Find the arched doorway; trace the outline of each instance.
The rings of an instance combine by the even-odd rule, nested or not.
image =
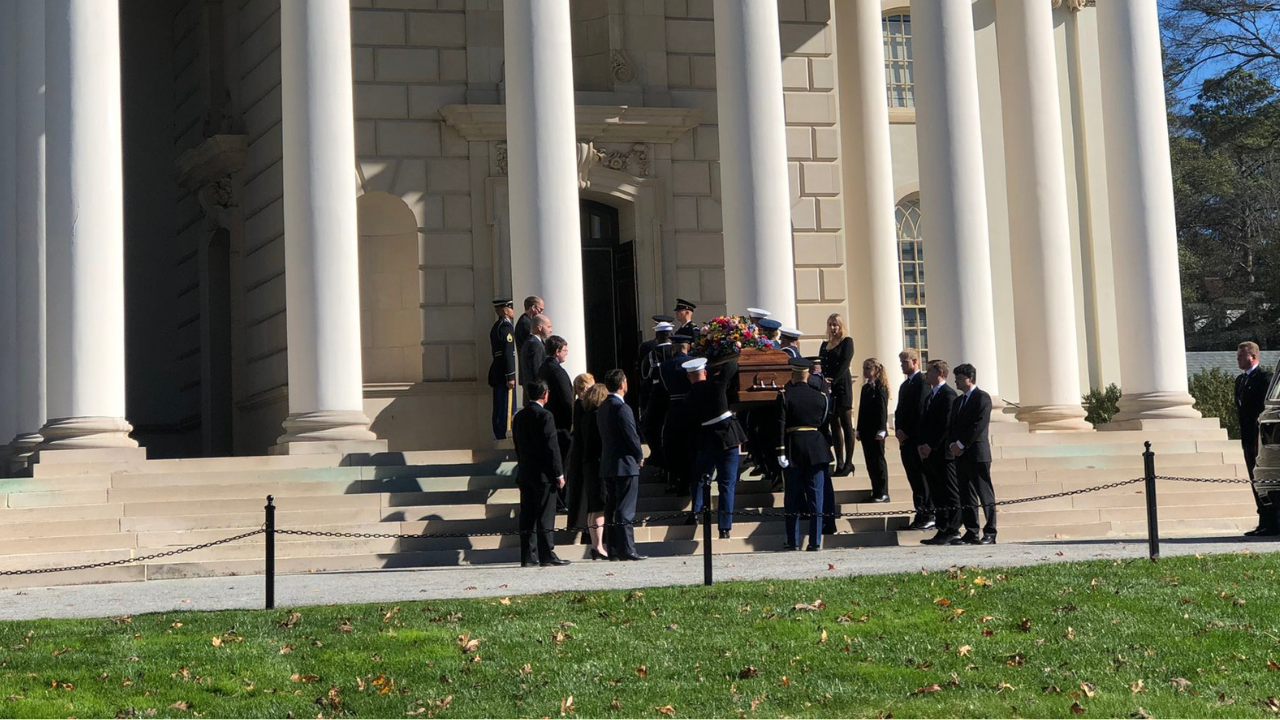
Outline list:
[[[634,242],[623,242],[620,230],[618,209],[605,204],[583,199],[580,206],[585,319],[586,323],[586,367],[598,380],[610,369],[622,368],[628,372],[628,384],[634,388],[638,379],[634,374],[640,338],[637,303],[636,259]]]

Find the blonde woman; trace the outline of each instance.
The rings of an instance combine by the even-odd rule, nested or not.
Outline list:
[[[883,365],[874,358],[868,358],[863,362],[862,371],[865,382],[861,390],[855,436],[862,444],[864,460],[871,481],[872,503],[889,503],[887,467],[885,456],[885,440],[887,436],[887,425],[889,392]]]
[[[820,350],[823,372],[830,384],[830,395],[831,409],[829,423],[837,467],[834,476],[846,476],[852,474],[854,470],[852,461],[854,438],[851,363],[854,353],[854,341],[848,336],[845,321],[839,313],[832,313],[827,319],[827,338]]]
[[[600,477],[600,465],[602,453],[602,445],[597,416],[599,409],[609,395],[608,388],[601,382],[588,387],[581,400],[583,409],[583,445],[581,482],[587,515],[586,519],[590,534],[591,556],[593,560],[608,559],[604,527],[606,508],[605,486]]]
[[[571,437],[566,462],[566,501],[568,508],[567,526],[571,528],[580,528],[585,524],[586,514],[584,499],[583,466],[584,462],[585,440],[583,434],[585,430],[583,401],[585,392],[596,383],[591,373],[582,373],[575,377],[572,383],[572,389],[574,400],[572,411]],[[583,532],[580,541],[584,544],[589,540],[587,533]],[[567,541],[572,544],[580,540],[571,536]]]

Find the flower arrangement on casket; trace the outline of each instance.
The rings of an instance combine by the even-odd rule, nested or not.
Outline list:
[[[699,357],[704,357],[711,361],[723,360],[740,354],[745,349],[768,349],[773,347],[772,343],[751,326],[747,318],[736,316],[720,316],[713,319],[701,327],[700,333],[692,349],[692,355]]]

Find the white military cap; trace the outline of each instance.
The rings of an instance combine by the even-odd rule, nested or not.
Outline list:
[[[682,368],[690,373],[697,372],[705,368],[708,362],[706,358],[694,358],[682,363]]]
[[[656,332],[670,332],[674,330],[674,324],[667,322],[661,322],[656,324],[652,329]]]
[[[767,310],[758,308],[747,308],[748,313],[751,318],[766,318],[770,316],[771,312]]]
[[[790,339],[798,339],[803,336],[800,330],[792,328],[783,328],[779,331],[781,335]]]

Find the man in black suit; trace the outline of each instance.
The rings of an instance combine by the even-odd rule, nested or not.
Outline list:
[[[521,535],[521,567],[568,565],[569,561],[558,558],[554,551],[553,533],[555,515],[554,492],[566,485],[553,416],[544,408],[548,392],[546,384],[538,379],[524,385],[526,397],[531,398],[526,407],[516,414],[512,422],[513,437],[517,459],[517,482],[520,492],[519,528]]]
[[[519,379],[522,384],[526,385],[534,380],[538,379],[538,374],[547,356],[545,342],[552,334],[552,324],[550,318],[545,315],[537,315],[532,321],[532,332],[518,349],[519,361]]]
[[[792,369],[792,379],[778,395],[775,428],[777,462],[786,475],[784,505],[786,510],[784,550],[799,550],[801,536],[801,512],[809,514],[809,551],[818,551],[821,546],[824,520],[819,514],[824,512],[824,473],[834,458],[821,429],[829,414],[829,400],[826,393],[808,383],[812,361],[797,357],[788,359]]]
[[[966,532],[961,539],[950,544],[995,544],[996,532],[996,515],[995,498],[990,473],[992,457],[988,434],[988,429],[992,407],[990,395],[976,386],[976,369],[969,363],[958,365],[954,372],[956,387],[960,394],[954,405],[948,436],[948,451],[954,457],[961,489],[960,496],[966,508],[961,512]],[[985,523],[979,536],[977,508],[971,506],[982,505]]]
[[[571,379],[563,366],[569,351],[567,342],[562,336],[552,335],[544,342],[548,355],[538,372],[538,379],[547,384],[549,393],[546,408],[553,415],[560,443],[562,459],[567,459],[571,437],[574,397]]]
[[[958,507],[960,498],[956,464],[947,447],[947,439],[953,403],[958,393],[945,383],[950,370],[946,361],[936,359],[929,361],[926,380],[931,389],[926,400],[924,413],[921,419],[917,450],[930,485],[930,494],[934,504],[937,534],[920,542],[929,545],[946,545],[962,536],[959,531],[961,523]]]
[[[1242,374],[1237,377],[1235,384],[1235,405],[1239,421],[1242,448],[1249,476],[1253,478],[1258,450],[1258,419],[1265,408],[1266,396],[1271,383],[1271,374],[1259,366],[1259,346],[1252,341],[1240,343],[1237,352],[1237,362]],[[1254,494],[1259,520],[1258,527],[1243,534],[1247,536],[1258,536],[1267,537],[1280,535],[1280,508],[1264,504],[1255,490]]]
[[[516,361],[512,319],[513,315],[512,300],[505,299],[494,299],[493,304],[497,318],[490,332],[490,338],[492,358],[488,373],[487,381],[493,392],[493,401],[491,422],[494,440],[504,440],[508,434],[513,405],[513,399],[516,376]]]
[[[532,333],[533,328],[532,322],[535,317],[544,313],[544,302],[539,296],[529,296],[523,301],[524,311],[515,325],[514,338],[518,352],[522,351],[525,343]],[[522,376],[521,381],[526,383],[532,379],[532,376],[526,378]]]
[[[632,410],[625,402],[627,387],[625,372],[619,368],[606,373],[603,381],[610,394],[597,413],[602,449],[600,468],[600,478],[605,488],[607,520],[611,525],[606,528],[606,542],[610,560],[635,561],[645,559],[636,552],[632,523],[635,515],[640,468],[643,462],[642,448]]]
[[[920,444],[920,424],[929,394],[924,375],[920,370],[920,357],[917,349],[909,348],[899,353],[900,366],[905,379],[900,386],[895,414],[895,435],[899,443],[900,456],[911,489],[916,515],[909,528],[915,530],[928,530],[936,527],[931,493],[918,448]]]

